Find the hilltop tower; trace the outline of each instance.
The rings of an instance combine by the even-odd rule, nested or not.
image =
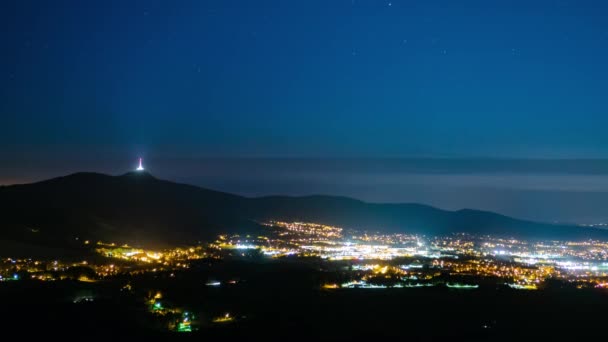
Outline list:
[[[136,170],[137,171],[143,171],[144,169],[142,162],[142,158],[139,158],[139,165]]]

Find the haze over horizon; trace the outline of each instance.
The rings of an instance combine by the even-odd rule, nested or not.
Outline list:
[[[426,204],[449,210],[468,208],[493,211],[510,216],[538,221],[586,224],[596,224],[608,221],[603,209],[608,200],[608,160],[539,160],[489,159],[421,159],[317,158],[155,158],[143,159],[146,170],[159,178],[247,196],[324,194],[350,197],[370,202],[410,202]],[[59,160],[48,157],[36,160],[14,160],[11,167],[0,170],[0,184],[27,183],[84,171],[118,175],[134,170],[136,166],[136,159],[97,159],[92,157],[75,161]]]

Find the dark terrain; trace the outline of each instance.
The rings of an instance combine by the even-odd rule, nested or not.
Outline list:
[[[0,284],[0,297],[3,303],[0,319],[5,332],[14,331],[21,337],[40,336],[67,340],[87,338],[168,338],[172,340],[253,340],[276,341],[295,340],[334,341],[363,340],[372,341],[380,339],[426,341],[467,340],[560,340],[566,337],[564,329],[580,338],[603,335],[608,319],[604,313],[608,300],[605,291],[567,289],[558,285],[539,291],[523,292],[497,286],[483,286],[475,290],[453,290],[442,287],[418,289],[353,289],[319,290],[319,273],[312,264],[287,262],[255,263],[221,263],[205,265],[170,279],[164,274],[135,277],[123,276],[93,284],[67,281],[49,282],[24,281]],[[197,315],[197,330],[189,334],[181,334],[167,331],[164,317],[155,316],[148,312],[144,299],[146,293],[162,290],[164,304],[183,308]],[[203,285],[209,279],[232,279],[238,277],[239,284],[214,288]],[[211,324],[212,317],[222,316],[227,311],[237,318],[233,323]],[[74,299],[85,294],[96,299],[92,302],[74,303]],[[132,292],[120,291],[125,283],[132,284]]]
[[[472,210],[447,211],[420,204],[386,204],[368,203],[344,197],[320,196],[295,197],[277,196],[250,198],[157,179],[148,173],[131,172],[121,176],[114,176],[92,173],[79,173],[36,183],[0,187],[0,216],[3,220],[0,239],[55,246],[79,246],[84,239],[123,242],[152,245],[184,244],[214,238],[218,233],[252,231],[259,227],[256,222],[275,220],[316,222],[363,230],[433,235],[463,232],[525,238],[570,239],[608,238],[608,231],[596,229],[538,223],[514,219],[494,213]]]

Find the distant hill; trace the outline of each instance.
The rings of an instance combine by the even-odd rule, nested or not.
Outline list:
[[[159,245],[189,243],[215,237],[218,233],[243,231],[260,228],[255,222],[270,220],[293,220],[317,222],[351,228],[377,231],[431,234],[463,232],[531,238],[558,239],[585,239],[589,238],[608,239],[608,231],[598,229],[538,223],[514,219],[494,213],[474,210],[447,211],[420,204],[386,204],[368,203],[344,197],[322,196],[307,196],[303,197],[275,196],[250,198],[157,179],[147,172],[132,172],[119,176],[112,176],[94,173],[79,173],[35,183],[0,187],[0,214],[1,220],[0,239],[48,245],[81,244],[84,239]]]

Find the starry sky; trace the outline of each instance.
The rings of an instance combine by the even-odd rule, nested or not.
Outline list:
[[[47,1],[11,0],[0,3],[0,165],[0,183],[4,184],[54,176],[60,172],[83,170],[113,171],[140,156],[158,162],[156,167],[176,176],[167,161],[179,158],[448,158],[498,158],[559,159],[604,158],[608,153],[608,83],[608,5],[605,1],[563,0],[508,1],[398,0],[273,0],[89,1],[65,0]],[[384,200],[410,199],[375,194],[371,199]],[[459,207],[458,202],[440,203],[445,207]],[[235,185],[226,189],[248,192]],[[300,192],[278,187],[277,192]]]
[[[82,147],[109,148],[122,153],[209,156],[435,156],[600,157],[608,154],[606,89],[608,77],[608,4],[603,1],[404,1],[339,0],[235,1],[34,1],[3,1],[0,13],[0,41],[3,51],[0,66],[1,125],[0,140],[5,149],[52,150],[82,154]]]

